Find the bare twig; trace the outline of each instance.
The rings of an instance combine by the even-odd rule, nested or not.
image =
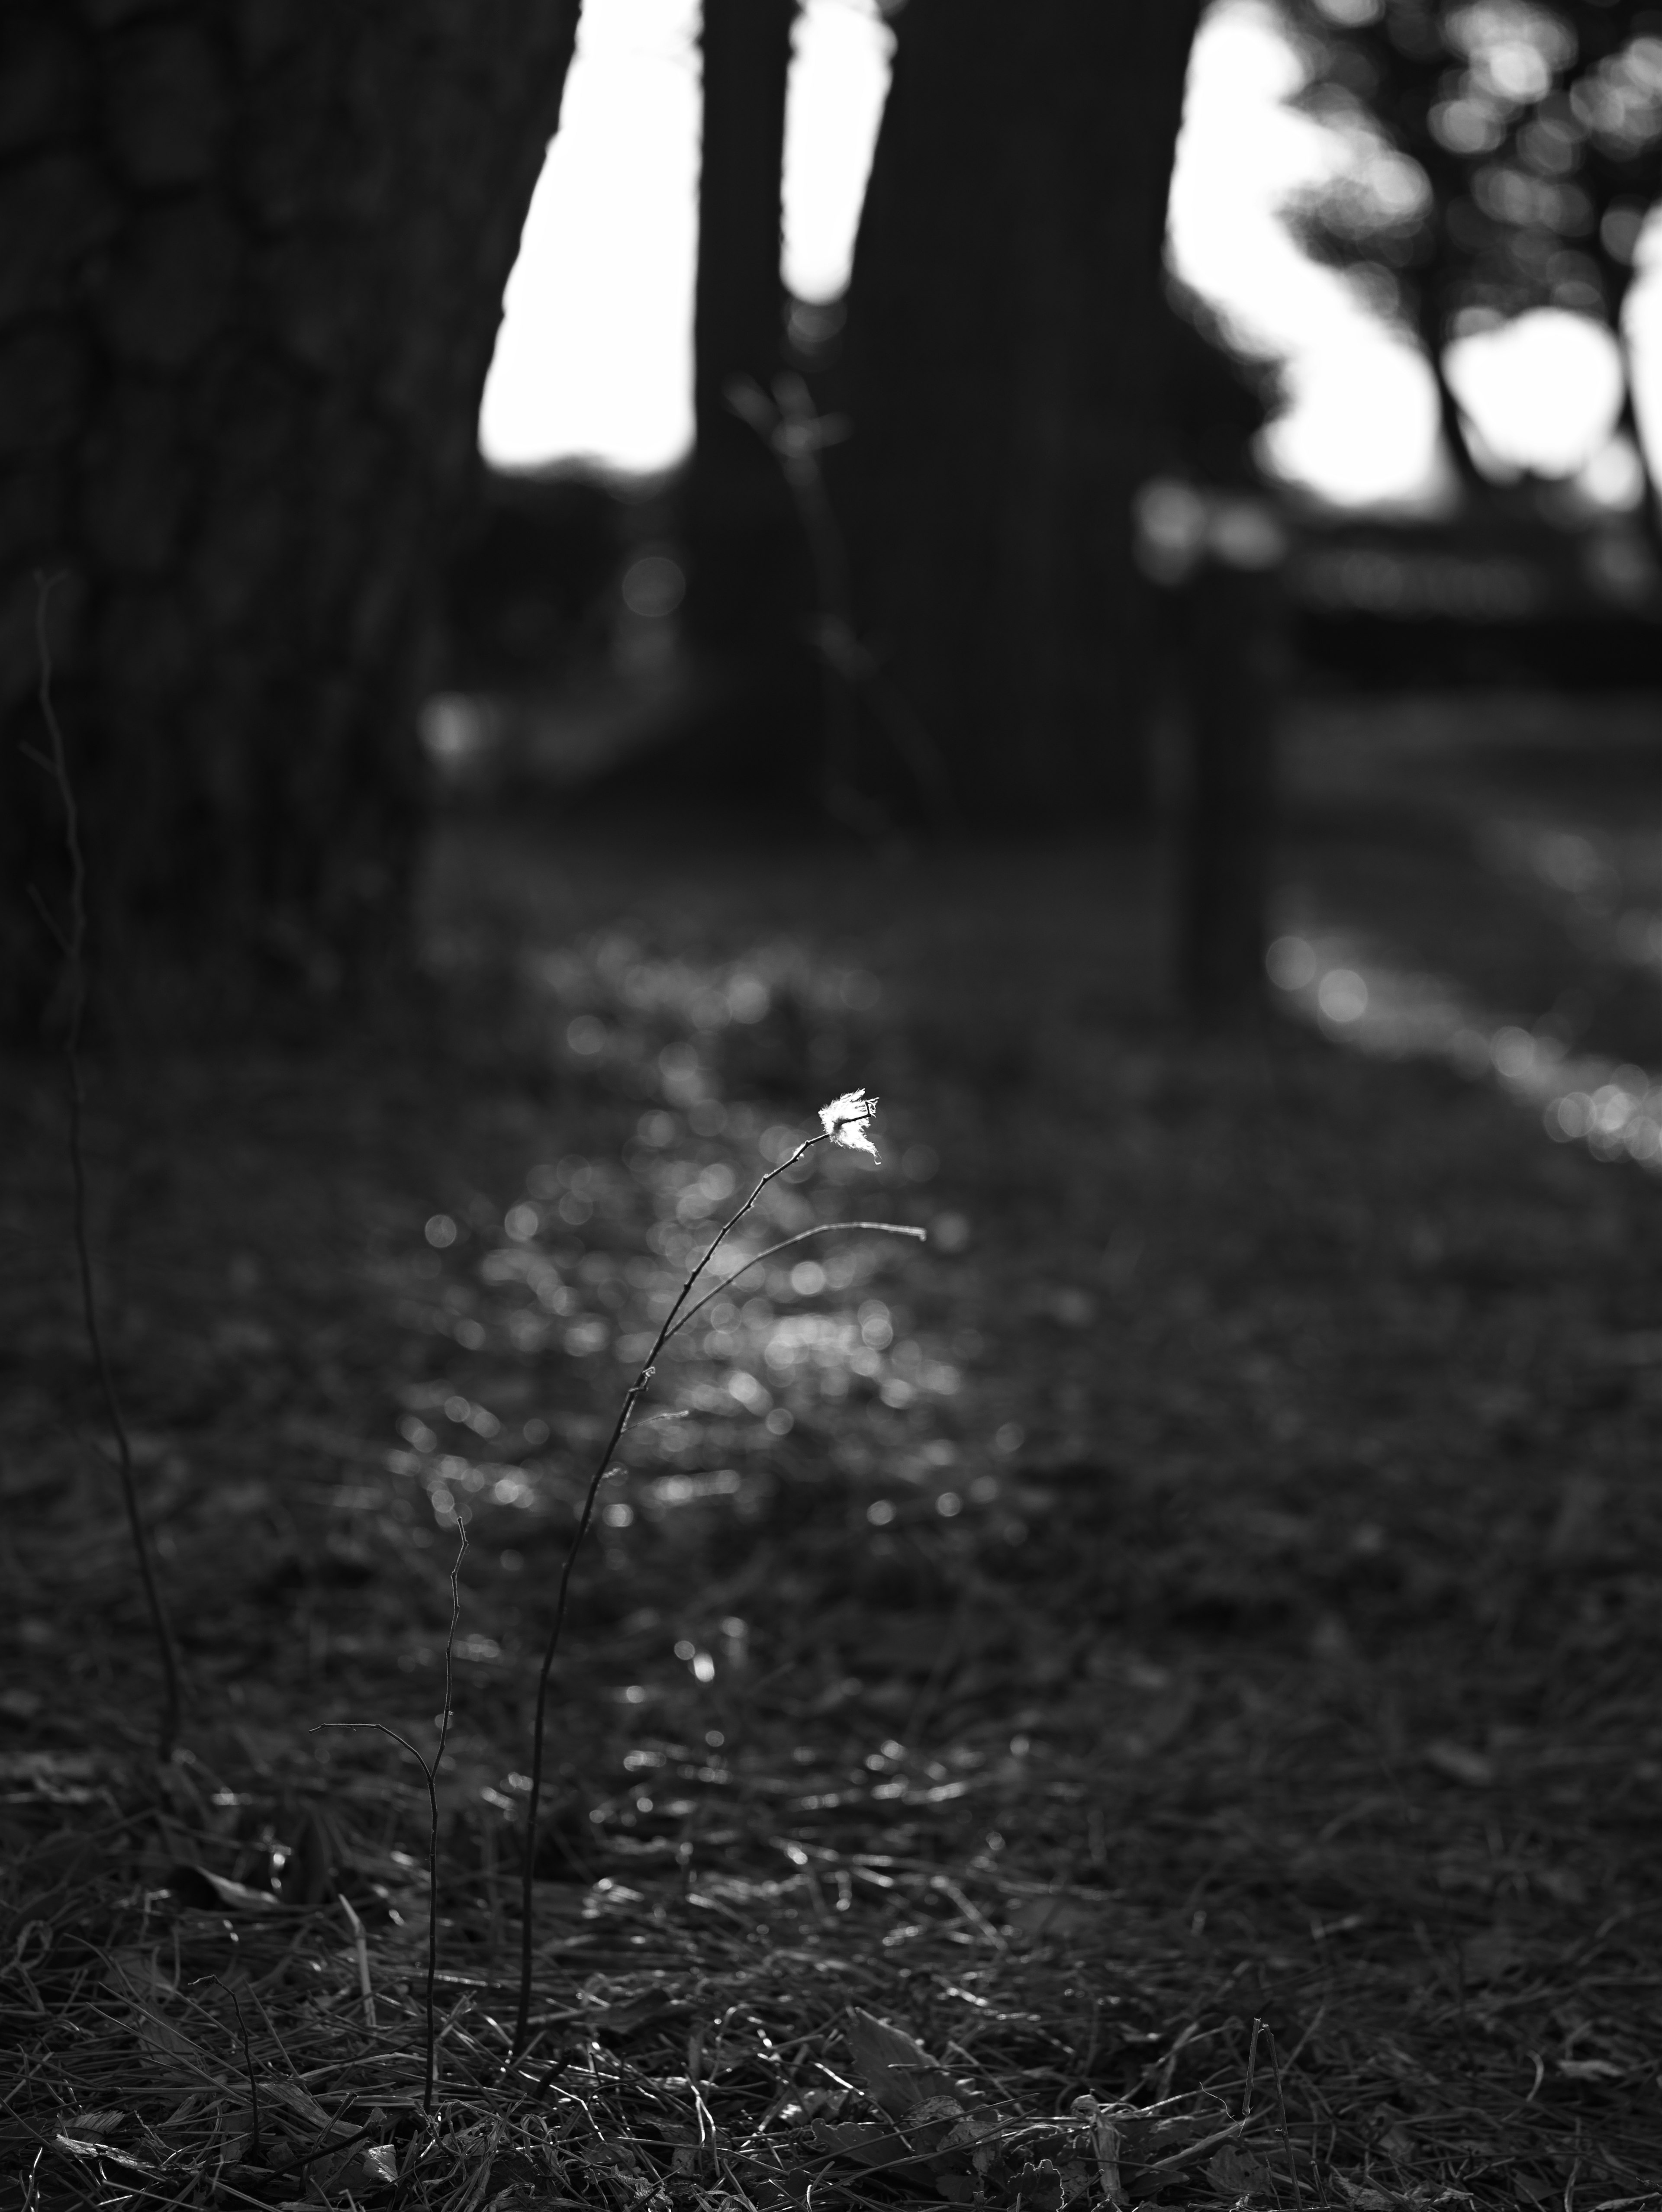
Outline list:
[[[80,1054],[88,990],[86,872],[77,800],[69,768],[64,732],[53,700],[47,614],[54,578],[37,576],[36,634],[39,668],[38,700],[52,750],[47,757],[26,745],[22,750],[54,781],[64,811],[65,849],[70,868],[69,918],[67,928],[52,915],[37,889],[30,890],[34,904],[64,958],[69,1007],[63,1048],[68,1078],[69,1117],[68,1146],[73,1180],[73,1225],[84,1323],[115,1445],[124,1502],[165,1685],[157,1739],[158,1756],[169,1759],[179,1732],[182,1682],[172,1626],[164,1602],[140,1506],[131,1440],[107,1356],[95,1291],[88,1229],[83,1126],[86,1101]]]
[[[229,1984],[224,1984],[227,1992],[230,1996],[238,2022],[251,2098],[251,2130],[249,2142],[249,2159],[256,2163],[261,2156],[262,2135],[260,2100],[247,2029],[238,1994]]]
[[[1297,2212],[1303,2212],[1304,2197],[1298,2169],[1297,2155],[1288,2125],[1282,2066],[1277,2042],[1273,2032],[1266,2027],[1263,2032],[1268,2039],[1273,2071],[1281,2136],[1288,2158]]]
[[[833,1107],[822,1109],[823,1131],[805,1139],[788,1158],[762,1176],[747,1198],[719,1229],[685,1278],[658,1329],[648,1355],[624,1394],[613,1428],[598,1456],[563,1565],[553,1616],[539,1668],[534,1716],[521,1881],[521,1970],[513,2049],[516,2057],[523,2051],[528,2034],[534,1933],[533,1879],[537,1830],[542,1791],[546,1711],[551,1674],[563,1627],[574,1565],[592,1522],[600,1488],[639,1401],[652,1382],[657,1358],[672,1336],[729,1282],[763,1259],[814,1232],[804,1231],[757,1255],[691,1305],[691,1295],[723,1242],[751,1212],[765,1189],[817,1146],[829,1142],[852,1142],[863,1150],[874,1150],[861,1133],[877,1102],[852,1092]],[[849,1226],[891,1230],[900,1234],[922,1237],[921,1231],[891,1224],[827,1224],[826,1228]]]
[[[667,1342],[689,1323],[695,1315],[752,1269],[776,1255],[814,1237],[839,1231],[884,1232],[927,1242],[927,1231],[917,1226],[888,1222],[839,1220],[813,1224],[758,1252],[708,1291],[677,1318],[662,1340]]]
[[[381,1721],[356,1719],[319,1723],[316,1729],[370,1729],[382,1734],[411,1754],[422,1771],[429,1800],[429,1922],[424,1998],[425,2053],[423,2110],[430,2118],[435,2103],[437,2040],[435,1994],[439,1923],[439,1866],[440,1826],[437,1783],[453,1717],[454,1646],[460,1606],[460,1569],[467,1547],[466,1525],[459,1513],[456,1520],[459,1544],[450,1572],[451,1609],[444,1654],[444,1691],[435,1752],[429,1761],[405,1735]],[[367,1955],[357,1917],[348,1905],[359,1949],[361,1989],[369,2024],[374,2025],[373,1998],[368,1986]]]
[[[820,453],[849,434],[845,420],[819,415],[805,380],[789,374],[776,380],[770,395],[746,377],[731,379],[726,389],[728,405],[765,442],[781,466],[810,553],[818,605],[808,635],[826,675],[826,745],[825,803],[828,811],[865,835],[886,827],[880,811],[859,793],[854,781],[855,732],[850,709],[862,699],[893,744],[937,827],[953,825],[958,811],[947,767],[928,729],[889,681],[855,624],[847,548],[825,483]]]

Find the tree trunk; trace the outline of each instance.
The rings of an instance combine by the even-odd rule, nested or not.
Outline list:
[[[859,233],[844,340],[843,392],[855,431],[839,479],[851,523],[863,622],[887,653],[889,670],[948,762],[964,814],[989,822],[1141,809],[1146,797],[1147,623],[1131,549],[1131,496],[1148,466],[1166,200],[1197,0],[912,0],[898,17],[895,69]]]
[[[578,0],[201,0],[72,9],[49,3],[10,10],[0,73],[0,958],[6,981],[0,1018],[27,1024],[49,983],[52,952],[26,899],[31,882],[51,903],[60,889],[61,817],[55,796],[17,744],[39,737],[32,571],[63,571],[52,600],[56,687],[85,823],[100,969],[113,988],[181,967],[221,975],[216,1013],[286,982],[331,995],[400,939],[422,789],[411,719],[435,541],[476,467],[476,417],[508,270],[560,104]]]
[[[696,447],[687,489],[687,532],[691,566],[686,617],[690,634],[705,650],[765,672],[789,648],[801,605],[795,585],[801,556],[787,490],[769,447],[729,404],[728,387],[741,378],[770,392],[783,362],[782,171],[787,93],[796,0],[704,0],[703,27],[703,125],[694,332]]]
[[[1476,505],[1479,511],[1492,500],[1495,486],[1479,467],[1472,449],[1465,416],[1450,382],[1439,334],[1433,331],[1422,333],[1423,351],[1434,380],[1437,401],[1439,428],[1464,501]]]
[[[1635,386],[1635,368],[1630,341],[1619,319],[1619,309],[1614,327],[1622,373],[1622,398],[1615,429],[1628,438],[1638,459],[1641,473],[1641,498],[1636,517],[1648,551],[1662,572],[1662,507],[1659,506],[1658,488],[1638,416]]]

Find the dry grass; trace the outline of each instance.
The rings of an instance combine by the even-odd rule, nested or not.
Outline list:
[[[143,1754],[149,1663],[101,1465],[73,1437],[85,1382],[53,1212],[48,1090],[7,1130],[19,1386],[8,1402],[1,2025],[10,2051],[0,2158],[30,2206],[801,2207],[931,2202],[1374,2208],[1662,2203],[1658,1715],[1658,1192],[1637,1176],[1553,1152],[1501,1102],[1435,1073],[1348,1063],[1295,1035],[1240,1053],[1190,1045],[1160,1024],[1136,856],[1083,851],[936,863],[898,880],[807,854],[714,877],[665,851],[566,848],[551,895],[545,850],[488,834],[494,922],[473,890],[440,894],[455,960],[484,939],[548,945],[477,1021],[474,1059],[145,1070],[93,1127],[117,1348],[195,1690],[186,1758],[158,1775]],[[519,1805],[536,1655],[584,1463],[631,1343],[726,1164],[852,1079],[886,1094],[884,1204],[938,1231],[924,1260],[854,1239],[843,1281],[767,1286],[661,1376],[661,1402],[584,1568],[557,1687],[553,1805],[540,1857],[533,2042],[510,2057]],[[470,1511],[455,1729],[443,1773],[438,2115],[422,2117],[425,1803],[415,1770],[377,1736],[307,1734],[316,1722],[370,1712],[423,1741],[435,1705],[455,1507]],[[849,1163],[820,1196],[871,1212]],[[883,2052],[867,2015],[916,2039]]]

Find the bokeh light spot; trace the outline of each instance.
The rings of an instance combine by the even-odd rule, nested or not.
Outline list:
[[[1318,1002],[1322,1016],[1336,1024],[1348,1024],[1360,1021],[1367,1010],[1368,991],[1366,982],[1354,969],[1343,968],[1330,970],[1322,978],[1318,988]]]
[[[1318,964],[1313,949],[1304,939],[1294,936],[1282,936],[1275,939],[1269,947],[1265,957],[1266,972],[1275,987],[1287,992],[1306,988],[1315,979]]]

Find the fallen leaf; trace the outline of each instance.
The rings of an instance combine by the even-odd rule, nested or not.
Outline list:
[[[1056,1893],[1026,1899],[1008,1913],[1008,1924],[1032,1941],[1054,1940],[1100,1929],[1105,1921],[1102,1905],[1080,1902]]]
[[[830,2123],[816,2119],[813,2130],[815,2139],[821,2148],[868,2166],[884,2166],[907,2159],[910,2147],[896,2131],[879,2123],[861,2122]]]
[[[1426,1763],[1447,1778],[1470,1788],[1488,1788],[1497,1779],[1495,1762],[1486,1755],[1448,1740],[1437,1740],[1426,1746],[1424,1755]]]
[[[1214,2184],[1236,2197],[1262,2190],[1267,2183],[1269,2170],[1261,2160],[1239,2150],[1234,2144],[1224,2144],[1207,2160],[1204,2171]]]
[[[928,2100],[947,2098],[959,2110],[952,2081],[912,2037],[859,2008],[850,2008],[847,2038],[855,2066],[872,2101],[895,2118],[907,2118]]]
[[[269,1892],[261,1891],[216,1875],[192,1863],[179,1863],[169,1870],[163,1884],[184,1906],[211,1911],[216,1908],[250,1914],[268,1914],[281,1909],[278,1899]]]
[[[1393,2194],[1390,2194],[1370,2185],[1355,2185],[1341,2175],[1335,2173],[1331,2177],[1355,2212],[1395,2212],[1400,2200]]]
[[[1586,1563],[1596,1556],[1601,1547],[1601,1524],[1608,1496],[1608,1485],[1598,1476],[1584,1473],[1568,1476],[1562,1486],[1559,1508],[1543,1547],[1543,1559],[1550,1567],[1562,1568]]]
[[[1118,2206],[1124,2202],[1120,2173],[1121,2130],[1117,2123],[1099,2106],[1095,2098],[1087,2094],[1075,2099],[1072,2108],[1075,2117],[1088,2123],[1104,2197],[1111,2205]]]
[[[1482,1932],[1467,1940],[1461,1947],[1461,1960],[1466,1980],[1480,1984],[1500,1979],[1520,1963],[1524,1954],[1517,1938],[1509,1929],[1499,1928]]]

